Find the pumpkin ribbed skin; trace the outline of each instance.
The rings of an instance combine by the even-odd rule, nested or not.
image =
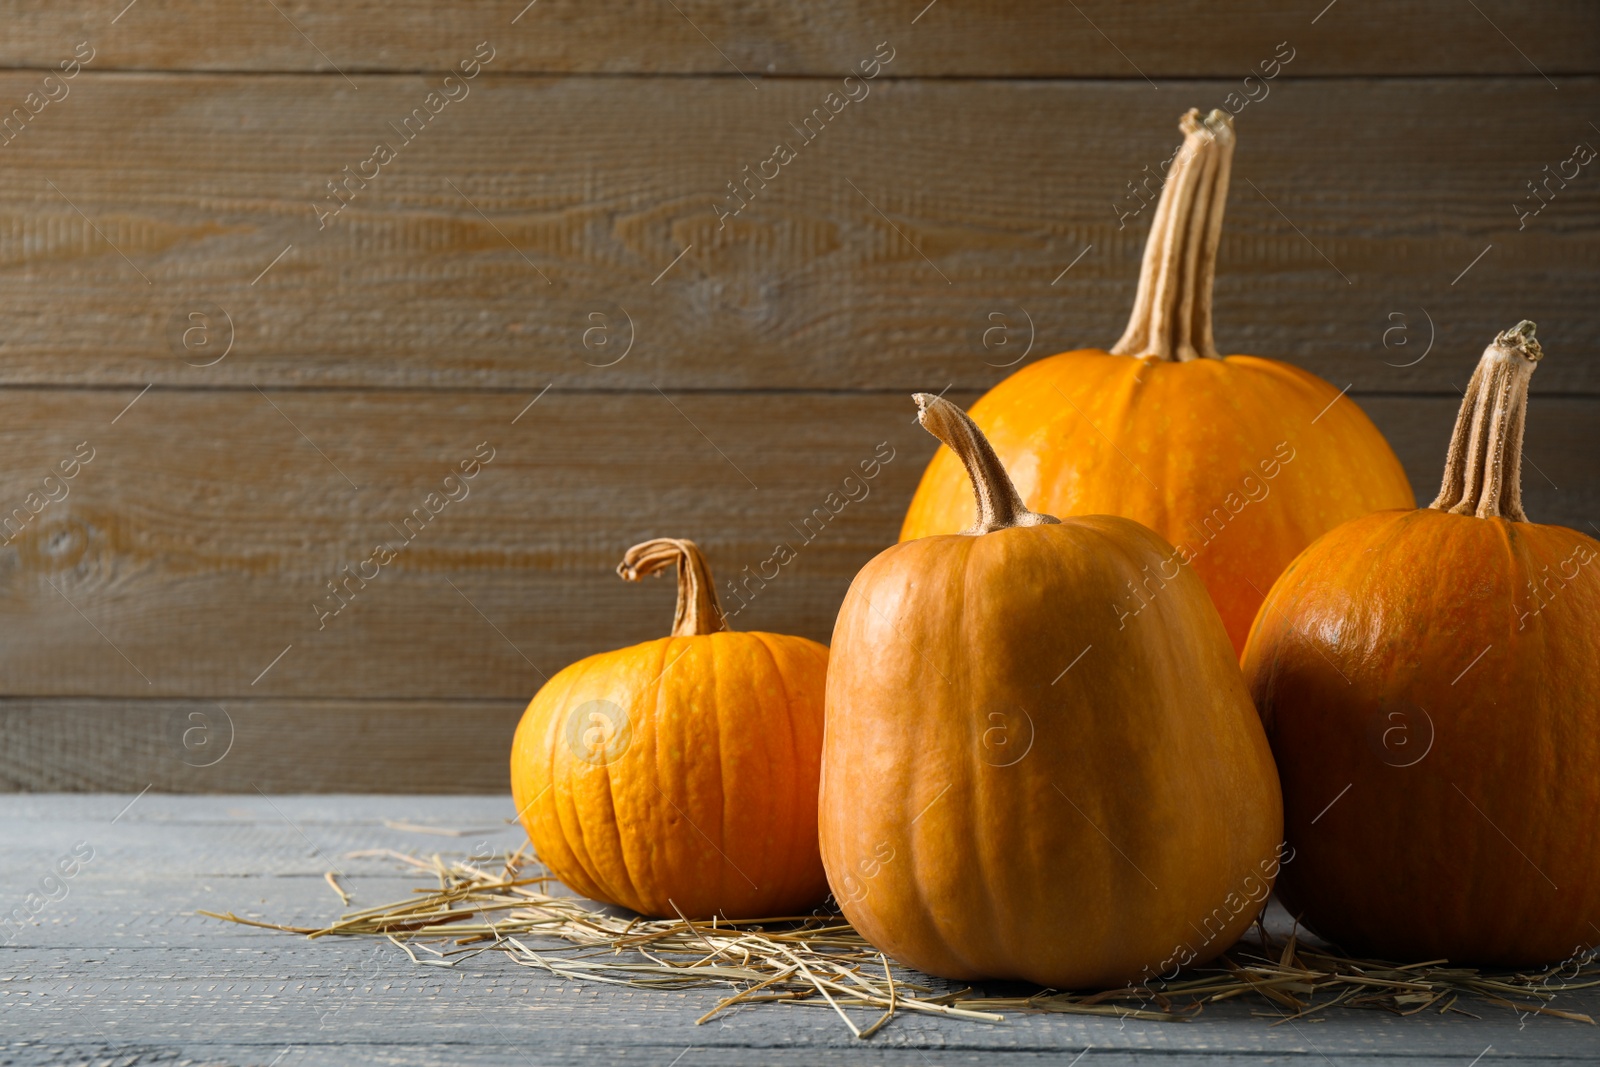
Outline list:
[[[1324,380],[1285,363],[1243,355],[1176,362],[1080,349],[1030,364],[990,390],[970,410],[1031,507],[1059,516],[1097,514],[1123,515],[1150,527],[1183,552],[1210,592],[1236,651],[1241,650],[1262,598],[1286,565],[1315,538],[1345,521],[1376,510],[1416,506],[1403,469],[1382,436],[1356,404]],[[903,541],[962,529],[972,521],[975,506],[961,464],[948,448],[941,448],[923,475],[899,535]]]
[[[532,699],[515,734],[512,758],[512,795],[541,862],[576,892],[653,916],[750,918],[808,912],[827,891],[817,848],[816,816],[827,648],[804,638],[769,633],[726,631],[661,639],[586,658],[560,671]]]
[[[1519,966],[1556,961],[1595,941],[1600,923],[1600,542],[1571,529],[1427,510],[1374,514],[1331,531],[1291,564],[1267,598],[1250,639],[1243,665],[1268,729],[1283,781],[1287,836],[1297,855],[1279,879],[1284,900],[1312,929],[1349,950],[1401,959],[1438,959]]]
[[[1123,518],[1099,516],[971,535],[935,536],[888,548],[856,575],[837,619],[829,667],[820,831],[830,885],[850,921],[874,944],[905,964],[955,979],[1013,978],[1061,988],[1107,986],[1150,978],[1171,966],[1184,945],[1192,961],[1212,958],[1238,938],[1266,897],[1260,879],[1280,840],[1280,802],[1271,756],[1221,624],[1200,582],[1153,532]],[[1132,599],[1126,583],[1150,579],[1153,596],[1138,614],[1122,618],[1111,606]],[[1233,906],[1254,884],[1256,903]]]

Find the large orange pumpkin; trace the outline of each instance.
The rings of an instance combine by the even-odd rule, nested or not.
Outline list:
[[[511,756],[512,796],[539,858],[560,880],[583,895],[653,916],[749,918],[795,914],[810,909],[826,892],[817,843],[817,805],[827,648],[795,635],[728,631],[704,557],[689,540],[657,539],[632,547],[617,570],[629,581],[677,565],[679,592],[673,636],[588,657],[563,669],[537,692],[518,726]]]
[[[1416,506],[1409,483],[1386,441],[1355,403],[1326,381],[1286,363],[1245,355],[1219,356],[1212,339],[1212,286],[1234,144],[1231,116],[1214,110],[1202,123],[1193,109],[1181,120],[1186,139],[1171,164],[1148,239],[1134,308],[1125,334],[1109,352],[1091,348],[1067,352],[1027,365],[989,391],[970,410],[1027,500],[1057,515],[1116,514],[1139,520],[1173,544],[1204,581],[1238,651],[1263,596],[1286,564],[1313,539],[1342,522],[1377,509]],[[901,529],[901,540],[957,531],[972,523],[974,512],[960,462],[948,449],[940,449],[923,477]]]
[[[1288,838],[1297,855],[1280,882],[1284,898],[1312,929],[1351,950],[1397,959],[1437,959],[1516,965],[1552,962],[1600,939],[1600,543],[1580,531],[1528,522],[1520,502],[1519,465],[1528,381],[1542,353],[1527,322],[1498,336],[1482,356],[1458,416],[1441,492],[1428,509],[1374,513],[1331,531],[1294,560],[1265,600],[1243,661],[1272,742],[1283,782]]]
[[[1199,581],[1159,536],[1131,520],[1103,515],[1060,520],[1028,511],[984,437],[958,407],[920,393],[921,423],[953,449],[970,472],[979,518],[969,531],[903,543],[883,551],[855,577],[837,618],[829,671],[819,831],[830,885],[846,916],[871,943],[909,966],[956,979],[1020,978],[1064,989],[1147,981],[1220,954],[1246,929],[1268,894],[1280,857],[1280,800],[1271,755],[1219,617]],[[1149,598],[1137,613],[1111,611],[1136,582]]]

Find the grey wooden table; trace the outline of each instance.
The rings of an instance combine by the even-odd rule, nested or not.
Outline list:
[[[1600,1032],[1588,1026],[1485,1007],[1482,1020],[1347,1012],[1275,1027],[1237,1001],[1215,1006],[1190,1023],[1149,1023],[1069,1016],[1014,1015],[995,1025],[915,1017],[898,1018],[868,1042],[854,1040],[830,1012],[784,1005],[736,1010],[702,1027],[693,1022],[717,1000],[715,991],[658,992],[564,981],[486,953],[453,970],[415,966],[386,943],[317,941],[217,922],[195,914],[203,908],[295,924],[324,923],[342,908],[323,875],[338,868],[358,907],[398,899],[421,882],[390,859],[347,855],[376,848],[447,855],[516,847],[521,830],[506,823],[511,803],[505,798],[390,796],[169,796],[165,795],[0,795],[0,915],[21,907],[29,921],[0,928],[0,1065],[194,1063],[293,1066],[312,1063],[543,1065],[606,1062],[662,1065],[863,1063],[915,1065],[1073,1063],[1088,1067],[1127,1063],[1488,1065],[1512,1058],[1554,1065],[1600,1063]],[[1553,1006],[1600,1014],[1600,995],[1573,996]],[[422,833],[404,824],[473,831],[458,838]],[[64,856],[71,878],[46,881]]]

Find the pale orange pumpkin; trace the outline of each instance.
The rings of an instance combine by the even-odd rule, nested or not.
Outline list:
[[[1458,416],[1440,494],[1427,509],[1371,514],[1334,529],[1294,560],[1265,599],[1245,653],[1244,668],[1268,730],[1283,781],[1288,839],[1297,856],[1281,879],[1285,902],[1314,930],[1350,950],[1391,959],[1440,959],[1519,966],[1558,961],[1600,940],[1600,541],[1572,529],[1529,522],[1521,506],[1519,472],[1528,382],[1542,354],[1529,322],[1497,336],[1481,358]]]
[[[887,548],[856,575],[839,613],[830,654],[819,832],[830,885],[849,921],[877,948],[928,973],[964,980],[1023,979],[1060,988],[1112,986],[1154,978],[1219,955],[1246,929],[1266,899],[1279,861],[1281,807],[1270,751],[1218,615],[1199,580],[1156,533],[1124,517],[1092,516],[1061,520],[1029,511],[976,426],[948,401],[919,393],[922,424],[951,447],[969,472],[980,519],[963,534],[932,536]],[[1135,615],[1111,612],[1129,583],[1140,583],[1150,598]]]
[[[660,538],[632,547],[617,571],[629,581],[677,565],[678,603],[672,636],[582,659],[551,677],[529,704],[516,732],[511,759],[512,797],[540,860],[565,884],[587,897],[624,906],[649,916],[734,919],[788,915],[808,910],[825,895],[816,824],[827,648],[799,636],[727,630],[708,566],[693,542]]]
[[[1129,326],[1110,352],[1083,348],[1028,364],[990,390],[970,409],[1024,496],[1040,509],[1059,515],[1116,514],[1139,520],[1173,543],[1206,584],[1237,652],[1263,596],[1287,563],[1316,537],[1342,522],[1381,508],[1416,506],[1406,475],[1383,437],[1354,402],[1321,378],[1285,363],[1246,355],[1219,356],[1212,338],[1212,287],[1235,138],[1230,115],[1215,110],[1202,122],[1192,109],[1180,123],[1186,138],[1171,165],[1154,217]],[[973,522],[974,512],[960,462],[948,449],[940,449],[927,468],[902,526],[901,540],[957,531]]]

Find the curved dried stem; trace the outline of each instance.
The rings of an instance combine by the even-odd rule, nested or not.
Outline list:
[[[1484,352],[1468,386],[1455,425],[1440,493],[1429,507],[1455,514],[1498,517],[1518,522],[1528,521],[1520,500],[1520,464],[1530,378],[1544,352],[1535,337],[1535,324],[1526,320],[1499,334]]]
[[[1190,109],[1179,121],[1185,140],[1170,165],[1146,245],[1136,297],[1127,328],[1111,352],[1138,357],[1152,354],[1166,360],[1185,361],[1201,358],[1220,358],[1212,334],[1212,291],[1235,140],[1231,114],[1215,109],[1201,120],[1197,109]]]
[[[978,515],[976,522],[962,533],[978,535],[1008,528],[1060,523],[1055,517],[1030,511],[1023,502],[1002,463],[982,432],[965,412],[952,403],[932,394],[919,393],[913,395],[919,409],[918,422],[953,451],[964,465],[974,490]]]
[[[629,549],[616,570],[624,580],[636,581],[674,566],[677,570],[677,600],[672,636],[690,636],[707,634],[730,629],[720,605],[708,565],[702,553],[691,540],[660,538],[640,543]]]

